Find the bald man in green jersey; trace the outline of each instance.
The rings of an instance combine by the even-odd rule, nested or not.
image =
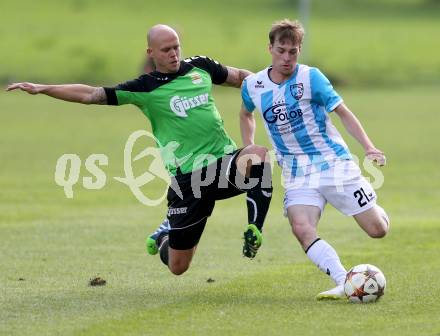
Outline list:
[[[161,259],[173,274],[180,275],[188,269],[208,218],[212,212],[216,201],[247,193],[248,223],[244,233],[243,255],[250,258],[254,257],[262,241],[262,229],[272,195],[271,170],[266,148],[254,144],[238,149],[224,129],[222,120],[212,97],[212,84],[223,84],[239,88],[243,80],[251,72],[222,65],[209,58],[200,56],[180,60],[180,44],[178,35],[170,26],[156,25],[149,30],[147,56],[154,66],[154,70],[114,87],[94,87],[80,84],[64,85],[50,85],[27,83],[15,83],[8,86],[7,90],[21,89],[31,94],[42,93],[58,99],[86,104],[105,104],[112,105],[135,104],[150,121],[159,146],[166,149],[173,142],[173,151],[162,156],[172,182],[167,194],[168,210],[166,221],[147,239],[147,249],[150,254],[160,253]]]

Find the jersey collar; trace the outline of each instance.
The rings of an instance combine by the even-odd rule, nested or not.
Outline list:
[[[181,61],[180,60],[180,64],[178,72],[173,73],[162,73],[158,71],[154,71],[148,74],[152,76],[157,80],[160,81],[169,81],[178,77],[184,75],[189,71],[190,67],[187,62]]]
[[[268,67],[266,71],[266,75],[269,81],[280,88],[288,82],[295,78],[298,72],[299,66],[298,62],[293,73],[289,78],[282,82],[278,84],[278,83],[273,82],[269,75],[269,74],[272,69],[272,65]]]

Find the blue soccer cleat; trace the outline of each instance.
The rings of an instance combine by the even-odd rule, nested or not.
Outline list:
[[[146,246],[148,254],[152,255],[156,255],[158,253],[159,249],[159,242],[161,237],[168,234],[170,228],[168,219],[165,219],[164,221],[156,231],[146,239]]]

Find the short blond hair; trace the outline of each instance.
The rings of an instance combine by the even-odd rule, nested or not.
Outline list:
[[[292,21],[288,19],[283,19],[272,24],[272,27],[269,33],[269,42],[273,45],[276,40],[281,42],[285,40],[291,40],[294,44],[298,43],[301,44],[305,33],[304,28],[300,22],[296,20]]]

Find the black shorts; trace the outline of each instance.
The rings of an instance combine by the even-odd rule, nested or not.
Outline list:
[[[237,173],[236,159],[241,149],[238,150],[219,159],[215,162],[199,170],[184,174],[178,174],[172,178],[172,183],[168,190],[167,198],[168,202],[168,210],[167,217],[170,223],[169,240],[169,246],[174,249],[181,250],[189,249],[197,245],[203,232],[207,219],[212,213],[216,201],[233,197],[244,193],[244,191],[235,186],[235,177],[244,178]]]

